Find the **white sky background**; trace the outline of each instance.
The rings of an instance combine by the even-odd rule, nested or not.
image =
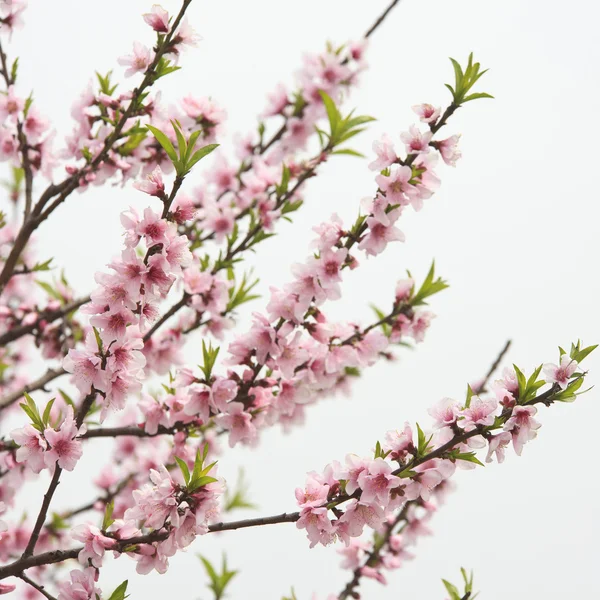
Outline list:
[[[295,510],[294,487],[304,484],[304,474],[350,452],[367,453],[387,429],[398,427],[406,420],[430,423],[426,409],[444,395],[462,396],[467,382],[483,375],[507,338],[514,339],[509,359],[527,369],[557,358],[557,348],[581,337],[588,343],[599,343],[597,256],[599,250],[597,173],[599,128],[597,115],[600,50],[597,40],[598,4],[586,0],[552,1],[403,0],[372,41],[362,85],[347,105],[379,119],[353,146],[369,154],[372,141],[384,131],[396,136],[416,120],[409,107],[420,102],[446,105],[450,98],[442,83],[453,81],[448,55],[464,61],[471,50],[489,71],[479,88],[497,98],[469,103],[452,118],[447,133],[462,132],[463,159],[455,169],[441,165],[442,188],[420,213],[406,212],[399,223],[407,238],[345,278],[345,300],[328,306],[329,315],[370,320],[369,302],[389,306],[395,282],[408,267],[420,280],[433,258],[452,287],[432,301],[438,316],[417,352],[402,351],[399,363],[377,365],[355,384],[352,398],[327,401],[309,409],[306,427],[284,436],[279,430],[264,431],[259,449],[237,448],[221,456],[221,473],[233,481],[239,465],[245,467],[259,511],[233,514],[232,519]],[[540,410],[541,431],[519,459],[511,452],[504,464],[458,473],[458,488],[431,523],[436,536],[422,540],[416,549],[417,559],[391,575],[387,589],[367,581],[363,598],[445,598],[440,577],[458,582],[460,565],[475,570],[477,588],[487,600],[591,598],[600,596],[597,574],[599,523],[596,432],[600,411],[597,389],[574,403]],[[189,10],[191,21],[205,40],[182,58],[183,70],[160,82],[167,98],[174,101],[188,93],[212,96],[229,111],[228,134],[253,128],[266,96],[280,79],[289,83],[304,51],[319,51],[327,39],[342,42],[360,36],[387,4],[386,0],[304,0],[300,3],[271,0],[195,2]],[[150,44],[153,36],[140,17],[151,1],[30,1],[25,29],[16,33],[8,55],[21,58],[19,91],[25,95],[33,86],[38,107],[51,118],[61,137],[71,129],[70,106],[96,68],[104,73],[138,40]],[[136,576],[133,562],[125,557],[103,568],[101,583],[106,593],[128,576],[132,598],[210,598],[196,551],[216,560],[226,547],[230,565],[242,571],[231,587],[231,598],[280,599],[293,585],[300,600],[339,592],[350,574],[340,569],[335,547],[310,549],[303,533],[287,524],[199,538],[189,552],[173,557],[168,575]],[[121,247],[118,213],[133,203],[142,207],[149,199],[136,191],[104,188],[72,196],[38,232],[39,256],[54,256],[81,294],[90,291],[94,275]],[[337,156],[306,189],[306,204],[290,224],[279,223],[280,236],[260,246],[256,262],[263,292],[290,279],[289,264],[306,258],[312,227],[336,211],[348,222],[355,217],[360,199],[373,193],[373,180],[364,160]],[[80,480],[86,464],[90,474],[103,462],[108,443],[87,444],[85,461],[74,475],[65,474],[54,507],[89,499],[92,490]],[[588,361],[591,383],[598,382],[599,354]],[[250,312],[264,307],[263,299],[244,310],[244,324]],[[190,363],[197,364],[196,344],[187,350]],[[163,6],[174,13],[180,2],[164,0]]]

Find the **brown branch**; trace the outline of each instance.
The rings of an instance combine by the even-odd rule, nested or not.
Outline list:
[[[37,583],[31,579],[23,573],[22,573],[17,576],[21,579],[27,584],[35,589],[49,600],[58,600],[45,590],[44,586]]]
[[[393,0],[389,6],[385,10],[377,19],[364,35],[364,38],[367,39],[375,32],[384,21],[389,14],[392,10],[401,0]]]
[[[61,318],[82,306],[90,301],[89,296],[74,301],[60,308],[53,311],[41,312],[35,322],[27,325],[22,325],[12,328],[0,336],[0,348],[13,341],[33,332],[39,328],[41,320],[50,323]]]
[[[152,63],[148,66],[142,83],[134,90],[129,104],[110,135],[106,138],[102,149],[90,163],[57,185],[51,184],[41,196],[28,219],[23,224],[17,236],[0,274],[0,293],[12,276],[17,263],[31,235],[44,220],[78,187],[82,175],[95,172],[101,165],[118,139],[128,119],[132,116],[141,96],[146,89],[152,86],[156,78],[155,70],[162,56],[166,53],[173,41],[176,30],[192,0],[183,0],[182,6],[169,32],[158,46]],[[47,204],[52,198],[56,199],[46,208]]]
[[[378,564],[381,553],[385,550],[393,533],[395,528],[401,523],[406,521],[408,511],[410,506],[416,504],[416,501],[408,501],[402,508],[392,523],[386,524],[383,536],[375,543],[372,551],[367,556],[363,564],[354,569],[352,579],[346,585],[338,597],[338,600],[345,600],[350,597],[355,597],[354,590],[359,586],[362,575],[362,567]]]
[[[10,576],[17,576],[25,570],[33,567],[63,562],[69,559],[76,558],[82,548],[78,547],[70,549],[50,551],[36,555],[24,556],[14,562],[0,568],[0,580]],[[209,532],[217,532],[282,523],[289,523],[297,521],[301,515],[298,511],[271,516],[237,521],[216,523],[208,526]],[[142,544],[147,544],[167,539],[169,531],[156,531],[146,535],[116,541],[116,546],[112,549],[121,552],[126,548]]]
[[[46,373],[36,380],[26,385],[19,390],[9,394],[0,400],[0,411],[6,408],[23,397],[25,393],[30,393],[37,390],[45,388],[46,384],[67,373],[64,369],[60,368],[56,369],[49,369]]]
[[[56,461],[55,466],[55,470],[50,484],[46,493],[35,524],[28,543],[23,553],[22,558],[28,558],[33,554],[42,528],[44,524],[51,501],[58,486],[62,469]],[[77,429],[81,426],[86,415],[89,411],[96,397],[96,391],[93,389],[83,401],[77,413],[75,420],[75,424]]]
[[[511,345],[511,340],[507,340],[507,341],[486,374],[477,391],[477,393],[484,392],[490,379],[498,368],[503,359],[508,351]]]

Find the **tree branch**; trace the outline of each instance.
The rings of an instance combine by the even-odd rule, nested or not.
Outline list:
[[[16,265],[31,235],[44,220],[78,187],[82,175],[94,172],[99,168],[118,139],[128,119],[132,116],[140,97],[147,88],[152,86],[155,80],[155,70],[160,60],[170,46],[176,31],[186,11],[192,0],[183,0],[182,6],[169,32],[158,47],[153,60],[146,70],[142,83],[134,90],[129,104],[110,135],[105,140],[102,149],[90,163],[57,185],[51,184],[41,196],[29,217],[25,220],[0,273],[0,293],[12,276]],[[56,198],[46,209],[45,207],[52,198]]]
[[[23,397],[25,393],[29,393],[44,388],[46,384],[67,373],[64,369],[59,368],[57,369],[49,369],[46,373],[36,380],[28,384],[19,390],[9,394],[0,400],[0,411],[6,408]]]
[[[45,590],[44,586],[37,583],[31,579],[22,572],[19,576],[20,580],[21,579],[30,586],[35,589],[49,600],[58,600]]]

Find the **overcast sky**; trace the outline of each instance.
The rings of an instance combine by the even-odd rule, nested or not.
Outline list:
[[[239,465],[245,468],[258,509],[247,516],[295,510],[294,488],[304,482],[305,473],[351,452],[368,453],[375,440],[407,420],[428,423],[427,408],[443,396],[462,396],[467,382],[483,375],[508,337],[514,341],[508,360],[528,369],[557,357],[557,348],[581,337],[588,343],[600,342],[598,273],[598,111],[600,48],[597,41],[598,5],[588,0],[554,1],[403,0],[372,40],[362,86],[348,104],[379,119],[354,145],[365,153],[383,131],[395,137],[415,121],[409,107],[420,102],[446,105],[450,96],[442,84],[453,81],[448,55],[463,61],[471,50],[489,71],[480,87],[497,98],[470,103],[453,117],[447,132],[462,133],[463,158],[455,169],[441,166],[442,190],[418,213],[406,213],[399,224],[408,239],[346,277],[345,300],[330,307],[336,317],[370,319],[368,303],[388,304],[396,281],[407,267],[421,278],[433,258],[452,286],[431,303],[437,317],[424,343],[414,352],[402,351],[398,363],[375,366],[354,386],[352,398],[328,400],[308,410],[306,427],[285,435],[276,429],[265,432],[259,449],[238,448],[221,456],[221,474],[234,479]],[[505,463],[458,474],[456,490],[431,523],[435,535],[418,544],[415,560],[391,575],[387,589],[369,581],[364,585],[364,599],[445,598],[440,577],[458,581],[460,566],[474,569],[476,585],[486,600],[599,598],[597,424],[600,419],[599,394],[594,390],[573,403],[540,410],[542,429],[520,458],[511,453]],[[319,51],[327,39],[342,42],[360,36],[387,4],[386,0],[194,1],[189,11],[191,21],[204,38],[199,49],[187,53],[181,63],[184,69],[166,80],[165,96],[173,102],[187,93],[212,96],[228,110],[226,147],[235,132],[252,130],[266,97],[278,81],[290,82],[304,51]],[[116,69],[116,58],[129,52],[133,40],[151,42],[151,34],[139,15],[151,5],[143,0],[31,1],[25,29],[16,33],[9,54],[21,56],[21,93],[33,87],[38,108],[52,119],[61,137],[70,130],[69,106],[96,70]],[[309,550],[304,534],[285,524],[198,539],[188,553],[173,557],[168,575],[135,576],[133,562],[124,557],[102,569],[102,586],[107,592],[129,575],[131,598],[210,598],[195,551],[216,559],[226,547],[230,566],[242,570],[231,587],[231,598],[278,599],[294,585],[299,600],[339,592],[347,578],[334,547]],[[79,292],[88,293],[95,273],[119,250],[121,230],[117,215],[132,203],[147,202],[136,191],[104,188],[73,196],[56,212],[54,228],[44,225],[37,236],[39,252],[61,264]],[[282,235],[261,245],[255,260],[262,290],[290,279],[289,264],[305,259],[314,226],[336,211],[347,221],[355,216],[360,200],[372,192],[374,182],[365,161],[341,156],[325,165],[321,176],[306,187],[306,204],[290,224],[279,223]],[[79,482],[80,474],[66,474],[56,497],[56,508],[90,496],[90,488]],[[101,464],[108,446],[95,442],[86,447],[85,463],[91,472]],[[599,381],[600,354],[586,361],[592,383]],[[197,364],[197,340],[190,348],[189,363]],[[170,13],[179,9],[177,0],[163,1]],[[265,300],[257,300],[247,311],[262,309]]]

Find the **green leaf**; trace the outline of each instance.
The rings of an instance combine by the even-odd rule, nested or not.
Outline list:
[[[452,584],[446,580],[442,579],[442,581],[447,591],[450,596],[450,600],[461,600],[461,596],[457,588]]]
[[[246,496],[247,488],[244,477],[244,473],[243,469],[240,469],[236,486],[233,494],[230,494],[228,489],[225,494],[224,507],[225,512],[237,509],[252,509],[256,508],[256,505],[250,502]]]
[[[51,258],[46,261],[42,263],[37,262],[31,270],[32,272],[43,271],[47,271],[51,269],[50,265],[53,260],[53,258]]]
[[[112,517],[114,509],[114,500],[111,500],[106,506],[101,530],[105,532],[109,529],[108,528],[116,521]]]
[[[192,479],[189,485],[189,491],[193,493],[198,489],[207,485],[219,481],[215,478],[210,476],[203,476],[196,479]]]
[[[468,96],[463,99],[462,102],[463,103],[477,99],[484,98],[494,99],[494,96],[491,95],[486,93],[476,93]]]
[[[145,126],[148,128],[165,151],[170,159],[175,164],[178,159],[177,154],[173,145],[167,136],[157,128],[150,125]]]
[[[521,399],[524,397],[526,388],[526,379],[524,375],[520,369],[513,363],[513,367],[516,374],[518,383],[518,387],[519,399]]]
[[[44,426],[47,426],[49,422],[51,410],[53,405],[55,401],[55,399],[51,399],[47,404],[43,414],[42,419]]]
[[[127,597],[126,594],[128,584],[127,580],[123,581],[113,592],[109,598],[109,600],[123,600]]]
[[[19,58],[17,57],[14,61],[11,70],[10,80],[14,83],[16,80],[18,72]]]
[[[464,75],[461,67],[459,63],[454,59],[450,57],[450,60],[453,66],[455,77],[455,86],[457,93],[461,88],[463,83]]]
[[[338,125],[341,119],[341,115],[334,102],[328,94],[323,91],[318,91],[323,101],[325,107],[329,122],[330,128],[330,132],[332,139],[336,136]]]
[[[45,282],[36,280],[36,284],[42,288],[51,297],[62,302],[63,298],[59,292],[55,290],[52,286]]]
[[[589,346],[583,349],[579,349],[579,341],[574,350],[571,352],[570,357],[578,363],[580,363],[592,352],[599,346],[596,345]]]
[[[101,337],[99,332],[97,328],[93,326],[93,330],[98,349],[100,353],[103,353],[103,345]]]
[[[203,147],[198,150],[193,154],[191,158],[186,164],[186,170],[189,172],[193,166],[203,158],[215,150],[220,144],[210,144]]]
[[[462,460],[468,462],[474,463],[481,466],[485,466],[476,456],[475,452],[470,452],[466,453],[461,453],[453,454],[452,457],[457,460]]]
[[[475,395],[469,383],[467,387],[467,392],[465,404],[465,408],[469,408],[470,406],[472,397]]]
[[[187,143],[184,137],[178,122],[172,119],[171,124],[176,136],[178,145],[179,157],[180,162],[184,163],[187,150]]]
[[[360,158],[365,158],[365,155],[357,151],[350,149],[339,149],[341,150],[336,150],[331,153],[333,155],[347,155],[354,156]]]
[[[415,306],[426,304],[425,299],[449,287],[445,281],[440,278],[435,279],[435,261],[432,261],[432,264],[428,273],[424,281],[419,289],[412,299],[411,304]]]
[[[202,562],[211,583],[208,586],[214,593],[215,600],[220,600],[224,597],[226,588],[229,583],[238,572],[239,571],[230,571],[227,566],[226,556],[223,554],[221,573],[218,572],[208,559],[199,554],[198,557]]]
[[[189,485],[190,479],[190,472],[188,467],[186,461],[176,456],[175,455],[175,459],[183,475],[184,481],[187,487],[188,483]]]

